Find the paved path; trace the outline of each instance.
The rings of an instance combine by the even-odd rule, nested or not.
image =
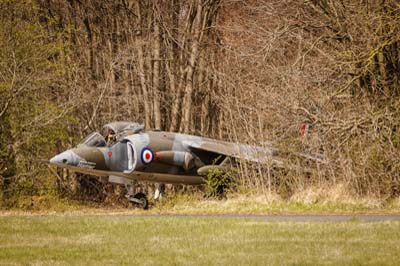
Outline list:
[[[313,221],[320,222],[326,222],[331,221],[335,222],[346,221],[364,221],[368,222],[381,221],[400,221],[400,214],[377,215],[373,214],[357,214],[336,215],[307,214],[304,215],[300,214],[271,215],[251,215],[233,214],[211,215],[191,215],[173,214],[169,215],[165,214],[159,215],[100,215],[100,217],[106,217],[112,219],[136,219],[140,218],[161,219],[165,218],[190,219],[252,219],[268,221],[282,221],[305,222]]]
[[[251,219],[267,221],[281,221],[304,222],[308,222],[312,221],[319,222],[361,221],[369,222],[386,221],[400,221],[400,214],[324,214],[279,214],[275,215],[273,214],[261,215],[257,214],[253,215],[249,214],[216,214],[206,215],[165,214],[151,214],[147,215],[127,214],[108,214],[104,213],[98,214],[73,214],[75,213],[70,214],[66,213],[67,214],[22,215],[8,215],[0,216],[0,218],[4,218],[12,216],[15,217],[28,217],[34,219],[42,219],[55,217],[59,217],[67,219],[90,218],[123,219],[140,219],[144,218],[149,219],[164,219],[168,218],[185,219]]]
[[[216,216],[217,217],[221,217],[244,218],[248,218],[264,220],[269,221],[299,221],[297,222],[306,221],[318,221],[322,222],[327,221],[349,221],[353,220],[368,221],[400,221],[400,215],[375,215],[371,214],[365,215],[360,214],[348,215],[328,215],[312,214],[308,215],[294,214],[289,214],[287,215],[238,215]]]

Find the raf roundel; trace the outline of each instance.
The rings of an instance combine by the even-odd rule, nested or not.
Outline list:
[[[153,161],[154,157],[153,151],[150,148],[146,147],[145,149],[144,147],[141,153],[141,159],[143,164],[149,164]]]

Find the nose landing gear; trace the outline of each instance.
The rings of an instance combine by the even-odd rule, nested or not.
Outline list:
[[[149,207],[149,203],[145,193],[144,193],[140,191],[144,191],[141,189],[137,189],[138,185],[140,188],[140,186],[136,180],[134,180],[129,183],[125,184],[127,190],[127,194],[125,196],[130,203],[131,203],[132,207],[143,208],[141,209],[147,210]],[[136,191],[139,190],[139,192]]]
[[[131,195],[127,194],[126,197],[133,207],[138,207],[143,209],[146,210],[148,209],[149,205],[147,198],[145,194],[141,192],[140,192],[133,195]]]

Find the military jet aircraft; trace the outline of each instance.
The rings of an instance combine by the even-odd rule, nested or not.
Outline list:
[[[262,163],[270,162],[279,165],[283,162],[273,158],[278,151],[271,147],[259,147],[222,141],[191,135],[159,131],[145,131],[143,125],[132,122],[114,122],[103,126],[103,135],[97,132],[92,133],[85,138],[74,148],[63,152],[50,159],[50,164],[85,174],[98,176],[106,178],[108,182],[127,185],[128,190],[127,199],[134,205],[147,209],[148,201],[145,194],[141,192],[134,194],[134,188],[138,181],[148,181],[158,183],[199,185],[204,183],[209,172],[215,169],[225,170],[232,166],[235,159],[241,159],[253,162]]]

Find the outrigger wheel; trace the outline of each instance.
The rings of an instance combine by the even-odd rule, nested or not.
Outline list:
[[[144,193],[138,192],[140,193],[137,193],[133,196],[129,196],[128,199],[131,203],[133,207],[139,207],[145,210],[147,210],[149,206],[149,204],[146,196]]]

